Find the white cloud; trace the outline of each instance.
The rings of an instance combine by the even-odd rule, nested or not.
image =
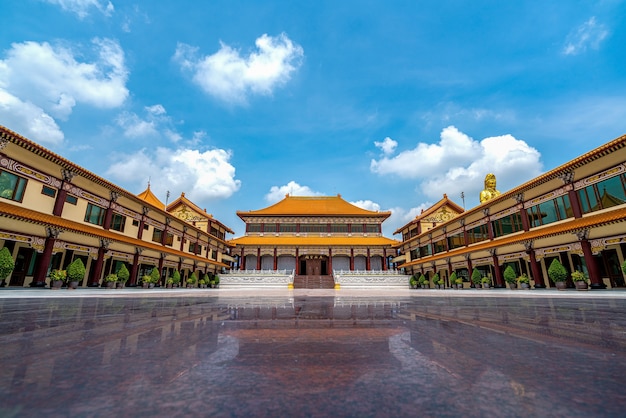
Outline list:
[[[133,154],[121,157],[120,161],[110,166],[106,174],[112,178],[122,182],[129,183],[138,188],[144,187],[149,178],[159,180],[151,182],[151,189],[158,196],[164,196],[168,190],[175,196],[183,192],[193,201],[199,203],[207,200],[224,199],[229,197],[239,189],[241,185],[240,180],[235,179],[235,167],[230,164],[231,152],[223,149],[214,149],[206,151],[186,148],[171,149],[159,147],[154,152],[143,149]]]
[[[360,208],[372,211],[380,211],[380,205],[377,203],[370,200],[358,200],[360,201],[349,202],[352,204]]]
[[[381,149],[385,155],[387,155],[392,154],[395,150],[398,144],[397,141],[394,140],[389,137],[387,137],[382,141],[384,142],[374,142],[375,146]]]
[[[7,92],[0,88],[0,113],[2,116],[2,123],[13,130],[30,139],[41,143],[54,144],[58,144],[62,142],[64,138],[64,134],[51,116],[46,113],[40,108],[29,102],[25,102]]]
[[[595,17],[591,17],[590,19],[571,32],[567,37],[565,46],[561,52],[565,55],[576,55],[585,52],[588,47],[592,49],[598,49],[602,41],[607,37],[609,33],[604,24],[598,24]]]
[[[185,44],[178,44],[174,57],[184,70],[191,71],[193,81],[198,85],[208,94],[224,102],[232,104],[245,104],[249,95],[271,95],[275,88],[285,84],[290,78],[292,73],[299,67],[304,53],[302,47],[294,43],[284,34],[274,37],[265,34],[255,40],[257,51],[243,57],[239,51],[223,43],[218,51],[212,55],[197,58],[198,49]]]
[[[270,203],[275,203],[285,198],[286,195],[295,196],[321,196],[325,194],[318,192],[314,191],[307,186],[302,186],[294,181],[289,181],[286,185],[280,186],[272,186],[269,193],[265,195],[265,200]]]
[[[477,203],[478,195],[484,184],[484,176],[491,172],[497,175],[499,189],[502,191],[519,184],[523,181],[539,175],[542,171],[539,152],[524,142],[509,135],[486,138],[480,141],[476,141],[458,130],[453,125],[442,130],[440,142],[433,144],[419,143],[414,149],[401,152],[394,156],[386,156],[378,160],[371,160],[370,171],[383,175],[393,175],[408,179],[421,180],[420,187],[422,193],[430,198],[439,199],[443,193],[453,196],[459,196],[462,191],[468,200]]]
[[[74,13],[81,19],[82,19],[88,16],[91,9],[94,8],[107,17],[111,16],[114,11],[114,6],[110,1],[92,0],[43,0],[49,3],[59,6],[64,10]]]
[[[144,107],[145,116],[141,117],[134,113],[125,111],[121,113],[115,118],[115,122],[123,131],[123,135],[128,138],[155,138],[162,135],[170,141],[176,143],[183,139],[181,134],[177,132],[171,118],[167,113],[166,109],[160,104]],[[193,137],[188,143],[188,145],[198,145],[199,141],[204,135],[200,135],[196,132]]]
[[[32,42],[14,43],[8,51],[4,60],[0,60],[0,85],[9,93],[23,101],[32,103],[54,117],[65,119],[71,114],[74,106],[80,102],[103,108],[113,108],[122,105],[129,93],[125,85],[128,75],[124,62],[124,52],[117,42],[107,39],[96,39],[92,41],[97,58],[94,62],[80,62],[75,59],[75,53],[72,49],[61,46],[53,46],[46,42],[42,43]]]
[[[431,207],[433,203],[425,202],[416,207],[411,208],[407,210],[400,207],[396,207],[382,210],[391,212],[391,215],[383,222],[383,235],[394,238],[392,235],[397,229],[407,224],[423,211]],[[372,211],[381,211],[381,206],[377,203],[370,200],[358,200],[360,201],[351,202],[349,203],[361,208]]]

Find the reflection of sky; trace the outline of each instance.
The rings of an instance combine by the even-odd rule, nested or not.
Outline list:
[[[359,415],[414,416],[418,409],[422,415],[514,416],[543,415],[546,411],[555,416],[582,415],[618,415],[626,401],[619,381],[626,371],[626,307],[619,300],[472,298],[410,298],[386,299],[314,297],[297,297],[234,301],[227,305],[180,298],[141,300],[120,299],[22,300],[0,300],[1,373],[0,388],[4,393],[0,413],[19,408],[31,415],[108,415],[135,411],[158,416],[179,414],[248,416],[262,414],[326,416]],[[59,390],[59,396],[50,397],[50,392]],[[580,402],[567,402],[575,396]]]

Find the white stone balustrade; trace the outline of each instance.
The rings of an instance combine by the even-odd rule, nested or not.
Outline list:
[[[220,275],[220,287],[287,287],[293,283],[295,270],[236,270],[234,271],[229,271]]]
[[[388,271],[378,270],[362,271],[356,270],[352,271],[340,270],[334,270],[333,275],[335,282],[339,284],[341,288],[346,287],[408,287],[410,276],[395,270],[386,270]]]

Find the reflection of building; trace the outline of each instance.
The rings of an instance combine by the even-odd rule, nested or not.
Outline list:
[[[414,221],[397,230],[402,236],[403,242],[398,246],[403,264],[399,265],[411,274],[419,273],[431,277],[436,273],[446,278],[454,271],[464,278],[475,268],[494,280],[496,286],[504,286],[502,272],[508,265],[512,266],[518,274],[525,273],[533,279],[536,289],[550,285],[546,269],[554,258],[558,258],[569,271],[579,270],[589,274],[593,288],[622,287],[626,284],[620,267],[626,255],[626,149],[626,136],[622,136],[561,166],[479,205],[427,230]]]
[[[283,200],[267,208],[251,211],[238,211],[237,215],[246,223],[246,235],[229,241],[234,247],[234,254],[239,257],[239,269],[272,270],[295,270],[296,278],[296,286],[299,278],[303,280],[324,276],[329,278],[334,270],[388,270],[388,256],[392,256],[391,246],[397,242],[382,236],[382,222],[390,216],[391,212],[378,212],[366,210],[355,206],[342,199],[340,195],[327,197],[297,197],[287,195]]]
[[[81,258],[88,270],[82,285],[97,286],[105,274],[116,272],[125,263],[131,274],[131,284],[155,267],[160,269],[163,278],[171,274],[174,269],[179,269],[184,277],[194,271],[212,274],[230,266],[229,247],[225,240],[225,233],[233,233],[230,229],[195,206],[182,195],[166,209],[149,188],[137,196],[119,187],[5,128],[0,126],[0,247],[8,247],[16,261],[16,267],[8,283],[13,286],[44,286],[49,269],[65,269],[75,258]],[[188,218],[179,215],[184,209]]]

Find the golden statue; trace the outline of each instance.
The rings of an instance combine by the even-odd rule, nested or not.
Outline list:
[[[500,195],[501,194],[496,188],[496,178],[494,174],[490,173],[486,175],[484,182],[485,189],[480,192],[480,204],[487,201]]]

